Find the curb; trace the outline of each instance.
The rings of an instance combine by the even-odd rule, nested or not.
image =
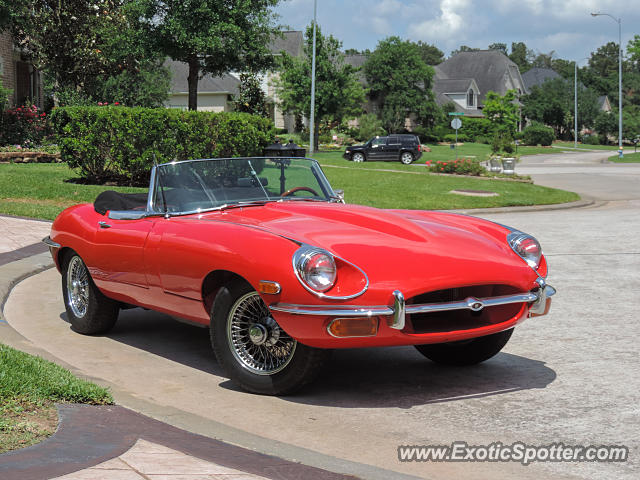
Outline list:
[[[607,202],[601,202],[591,199],[584,199],[577,201],[559,204],[522,206],[502,207],[488,208],[440,210],[444,212],[459,213],[470,215],[478,213],[507,213],[530,212],[555,211],[589,207],[594,206],[599,206]]]

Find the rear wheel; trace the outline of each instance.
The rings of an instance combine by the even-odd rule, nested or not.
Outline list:
[[[316,378],[331,351],[309,347],[299,343],[285,332],[278,324],[258,293],[248,283],[237,281],[221,289],[216,296],[211,314],[210,334],[212,346],[217,359],[230,378],[246,390],[255,393],[273,395],[284,395],[294,392]]]
[[[473,365],[482,362],[496,355],[506,344],[510,338],[514,328],[497,333],[472,339],[455,342],[437,344],[415,345],[415,348],[423,355],[434,362],[446,365],[460,366]]]
[[[66,311],[73,330],[79,333],[89,335],[105,333],[113,328],[116,322],[119,311],[119,303],[103,295],[93,282],[85,265],[80,256],[73,252],[64,258],[62,266],[62,288]]]
[[[413,154],[410,152],[405,151],[401,153],[400,160],[402,164],[408,165],[412,163],[414,159]]]
[[[353,153],[351,158],[353,162],[360,163],[364,162],[365,161],[365,157],[363,153],[357,152],[355,153]]]

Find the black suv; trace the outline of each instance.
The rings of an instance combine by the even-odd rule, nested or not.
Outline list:
[[[408,134],[394,134],[386,136],[376,136],[363,145],[354,145],[345,149],[344,158],[357,162],[381,160],[382,161],[399,161],[407,165],[420,158],[422,154],[420,142],[416,135]]]

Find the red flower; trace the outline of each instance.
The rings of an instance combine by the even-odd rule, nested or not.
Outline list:
[[[119,105],[119,102],[114,102],[114,105]]]
[[[446,166],[447,164],[447,162],[445,162],[442,164]]]

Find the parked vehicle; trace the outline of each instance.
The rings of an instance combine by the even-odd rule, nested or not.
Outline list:
[[[422,154],[421,145],[419,139],[416,135],[408,134],[394,134],[387,136],[376,136],[363,145],[356,145],[347,147],[343,156],[347,159],[355,162],[374,161],[399,161],[407,165],[420,158]]]
[[[83,334],[104,334],[114,326],[121,308],[144,307],[208,327],[214,354],[231,379],[248,391],[264,394],[288,394],[316,378],[331,349],[401,345],[414,345],[425,357],[442,364],[469,365],[487,360],[499,352],[511,336],[514,327],[528,317],[547,314],[554,289],[546,284],[547,264],[537,239],[512,228],[469,216],[439,212],[379,209],[341,203],[315,160],[296,158],[233,158],[173,162],[153,167],[148,194],[101,193],[93,204],[82,204],[65,209],[54,221],[50,237],[44,239],[62,276],[62,289],[67,318],[73,330]]]

